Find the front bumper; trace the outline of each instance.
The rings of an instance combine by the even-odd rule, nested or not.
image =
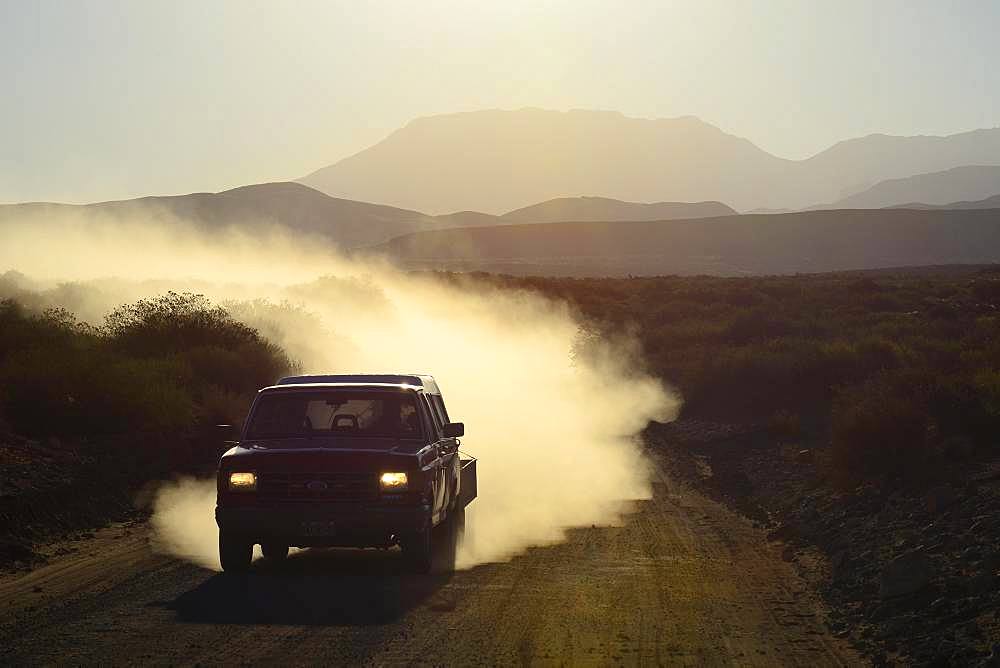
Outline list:
[[[217,523],[221,531],[245,537],[255,542],[272,541],[300,547],[321,546],[385,547],[391,545],[397,537],[426,530],[430,523],[431,514],[429,506],[392,506],[352,503],[310,504],[276,504],[245,506],[217,506],[215,514]]]

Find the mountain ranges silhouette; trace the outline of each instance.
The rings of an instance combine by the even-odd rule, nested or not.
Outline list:
[[[901,137],[878,134],[843,141],[807,159],[790,160],[774,156],[748,141],[691,116],[668,119],[638,119],[607,111],[521,109],[512,111],[492,110],[440,115],[416,119],[369,148],[305,176],[299,181],[333,196],[387,204],[436,214],[467,210],[498,214],[555,198],[589,195],[635,202],[676,201],[720,201],[741,211],[756,209],[799,209],[837,201],[885,181],[972,165],[1000,166],[1000,128],[976,130],[942,137],[928,136]],[[967,199],[959,195],[947,201]]]

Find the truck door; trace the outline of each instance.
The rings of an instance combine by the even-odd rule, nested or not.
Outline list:
[[[442,438],[442,451],[449,455],[447,466],[451,476],[450,481],[451,499],[459,498],[461,490],[461,462],[458,454],[459,442],[458,438],[452,437]],[[427,394],[426,397],[432,409],[432,413],[438,418],[439,424],[443,426],[451,421],[448,415],[441,395]]]
[[[434,524],[440,521],[442,512],[449,500],[449,489],[448,477],[449,465],[451,457],[442,446],[443,442],[441,426],[425,395],[420,392],[419,399],[422,406],[421,412],[425,430],[430,435],[429,440],[435,447],[438,457],[438,465],[435,471],[434,496],[432,511],[434,518]]]

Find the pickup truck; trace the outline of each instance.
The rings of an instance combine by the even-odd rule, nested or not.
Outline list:
[[[242,572],[250,567],[254,545],[259,543],[265,561],[285,559],[290,547],[370,547],[388,549],[398,545],[413,569],[428,573],[435,564],[435,536],[452,535],[464,525],[464,509],[477,494],[475,459],[461,459],[458,449],[465,425],[451,421],[435,378],[425,375],[326,375],[288,377],[258,391],[238,438],[219,460],[216,511],[221,565],[225,572]]]

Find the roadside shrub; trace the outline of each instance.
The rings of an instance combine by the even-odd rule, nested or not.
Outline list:
[[[725,341],[737,344],[746,344],[752,342],[778,338],[794,334],[798,327],[789,319],[768,309],[759,308],[750,310],[743,310],[739,312],[727,328],[725,335]]]
[[[890,475],[897,469],[918,464],[933,456],[937,465],[947,466],[952,453],[983,453],[1000,432],[1000,363],[999,268],[978,271],[959,268],[944,271],[892,270],[878,272],[736,278],[663,276],[632,279],[576,279],[481,276],[476,279],[509,287],[536,290],[571,303],[601,331],[613,333],[629,327],[639,336],[649,368],[679,390],[685,399],[682,416],[724,422],[768,423],[775,414],[798,415],[819,429],[828,429],[838,451],[837,466],[857,477]]]
[[[894,295],[880,294],[875,294],[865,298],[863,303],[866,310],[878,312],[895,312],[907,310],[907,304]]]
[[[94,330],[88,326],[77,323],[73,315],[62,309],[50,309],[36,315],[28,312],[20,303],[11,299],[0,301],[0,360],[9,352],[26,348],[34,348],[46,346],[79,348],[90,343],[94,335]]]
[[[234,425],[241,425],[247,414],[249,406],[247,395],[231,392],[217,386],[209,386],[203,389],[199,410],[199,421],[205,425],[229,424]]]
[[[271,343],[262,342],[243,342],[232,348],[226,348],[219,346],[201,346],[177,354],[177,359],[187,365],[191,375],[194,389],[209,386],[217,386],[231,392],[246,394],[254,392],[261,387],[271,384],[289,369],[289,364],[282,351]]]
[[[165,295],[121,306],[107,315],[102,331],[111,343],[123,351],[140,356],[160,356],[166,353],[186,351],[203,346],[218,346],[222,348],[233,348],[246,343],[263,343],[256,330],[236,320],[224,309],[211,303],[202,295],[169,292]]]
[[[181,373],[171,361],[141,360],[118,357],[99,350],[88,350],[84,355],[74,349],[40,347],[17,352],[7,357],[0,367],[4,408],[15,431],[27,436],[90,437],[139,431],[161,431],[182,430],[190,424],[194,416],[193,401],[177,381]]]
[[[755,419],[781,408],[793,408],[815,388],[805,386],[813,379],[803,378],[799,372],[797,348],[793,345],[769,343],[744,346],[713,347],[709,350],[702,350],[697,367],[689,368],[681,385],[685,395],[684,415],[712,419]]]
[[[214,385],[233,393],[252,393],[262,386],[270,384],[294,366],[280,348],[263,338],[257,330],[233,318],[227,310],[210,302],[202,295],[171,293],[120,307],[107,316],[102,332],[108,345],[130,355],[148,358],[161,358],[172,355],[182,364],[186,365],[189,390],[196,392],[202,387]]]
[[[66,311],[52,310],[36,316],[11,300],[0,302],[0,409],[15,432],[32,437],[56,436],[80,439],[114,437],[142,433],[159,433],[182,439],[199,421],[241,418],[253,392],[289,370],[290,364],[282,350],[201,296],[170,294],[120,307],[110,314],[103,329],[80,324]]]
[[[897,375],[881,374],[875,377],[841,392],[834,403],[831,416],[832,426],[833,461],[839,472],[851,477],[897,477],[926,461],[928,453],[927,387],[920,377],[910,374]]]
[[[970,439],[977,446],[991,445],[1000,431],[1000,373],[991,369],[982,369],[971,377],[956,375],[942,378],[932,390],[929,405],[929,410],[941,435],[946,438],[963,437]]]
[[[993,304],[1000,303],[1000,279],[992,278],[981,278],[972,283],[971,289],[974,296],[981,301]]]
[[[767,430],[770,437],[780,442],[786,443],[795,441],[801,438],[802,434],[802,430],[799,417],[793,413],[787,410],[779,409],[773,413],[767,422]]]

